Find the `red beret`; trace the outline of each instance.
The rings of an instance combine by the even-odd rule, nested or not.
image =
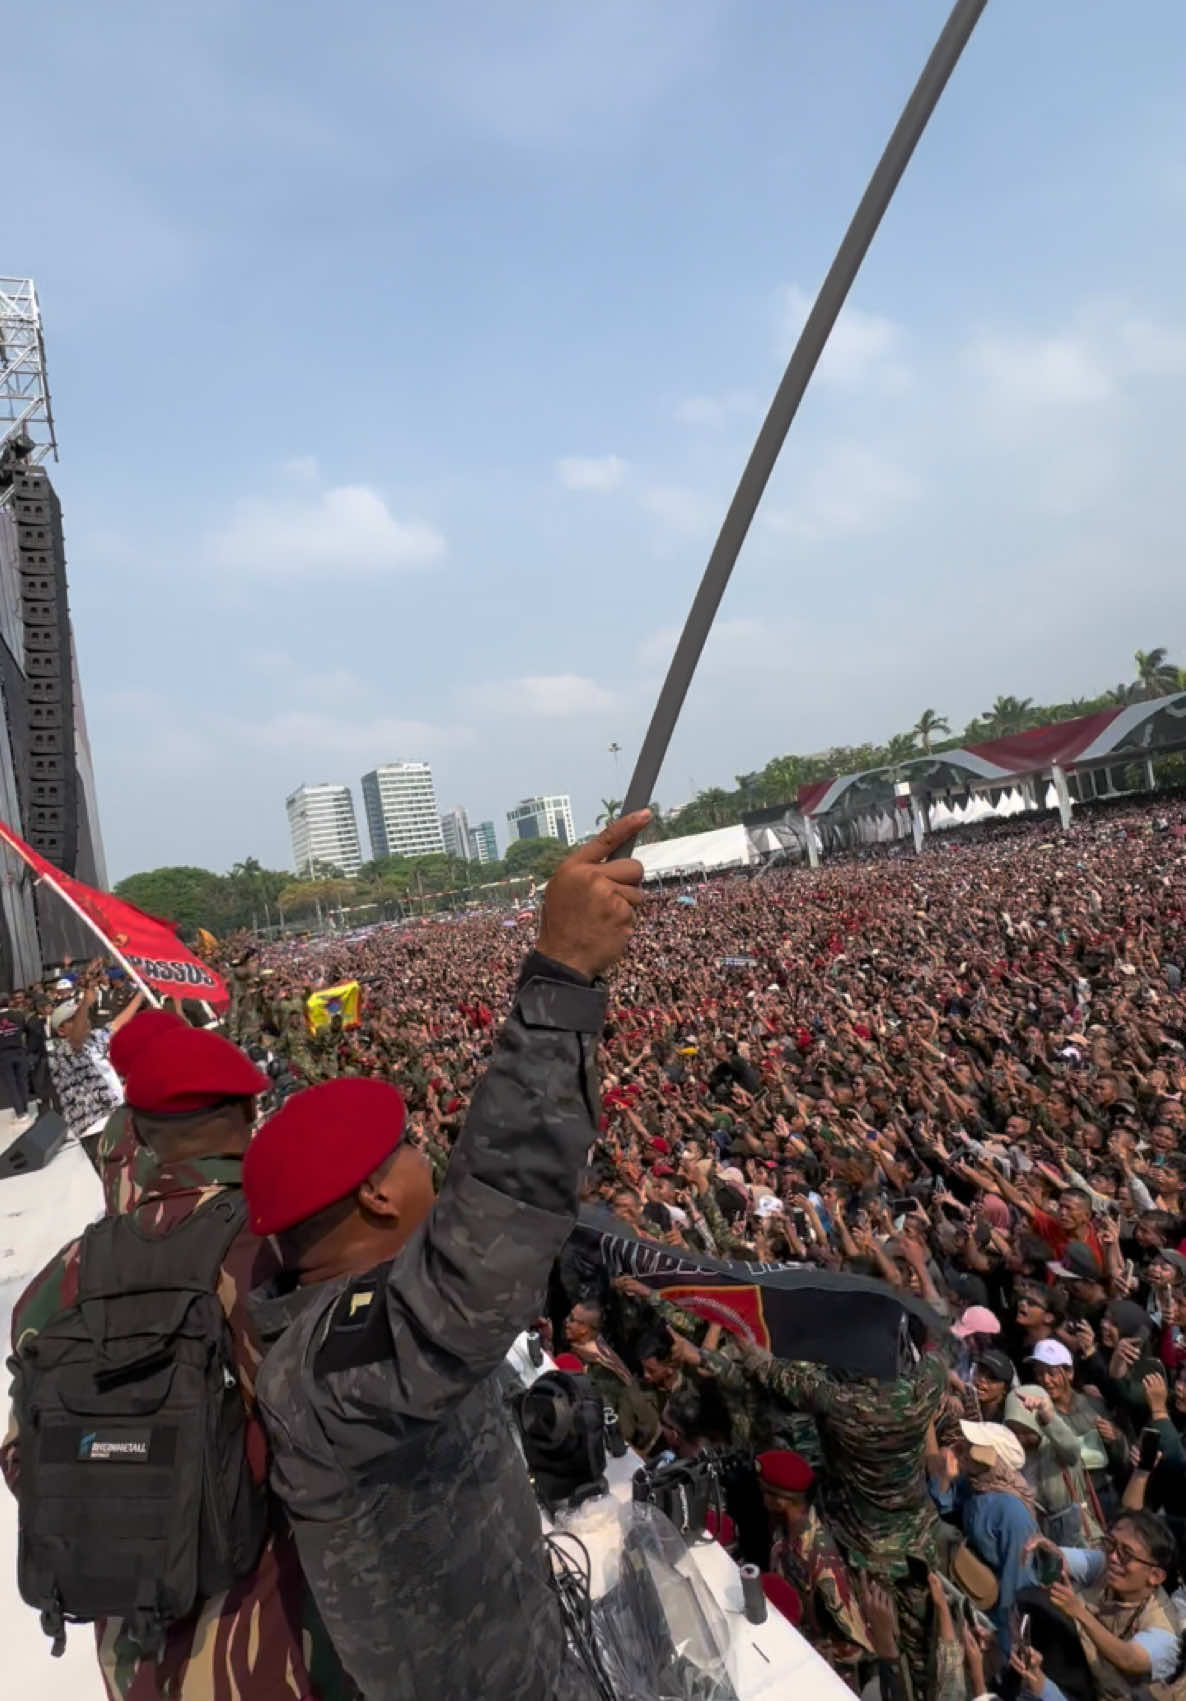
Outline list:
[[[110,1063],[122,1079],[126,1079],[137,1056],[163,1033],[187,1025],[173,1010],[149,1007],[141,1010],[126,1023],[112,1034],[108,1054]]]
[[[776,1449],[760,1453],[756,1459],[759,1475],[762,1482],[774,1490],[790,1493],[805,1493],[814,1480],[814,1473],[808,1461],[797,1452],[786,1449]]]
[[[659,1136],[652,1136],[650,1142],[653,1151],[663,1154],[668,1154],[670,1151],[670,1145],[666,1138]]]
[[[379,1079],[342,1077],[297,1092],[255,1133],[243,1161],[243,1182],[253,1232],[262,1236],[277,1233],[307,1219],[351,1193],[383,1164],[400,1143],[405,1121],[405,1102],[395,1087]]]
[[[779,1574],[767,1572],[762,1574],[760,1579],[766,1599],[796,1628],[802,1621],[802,1602],[799,1594],[792,1584]]]
[[[235,1097],[253,1097],[268,1089],[269,1081],[232,1042],[211,1031],[192,1028],[182,1022],[176,1029],[162,1025],[150,1044],[135,1049],[125,1084],[125,1096],[131,1108],[153,1115],[193,1114]]]

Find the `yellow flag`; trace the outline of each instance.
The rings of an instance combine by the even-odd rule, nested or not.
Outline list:
[[[309,1028],[314,1032],[329,1027],[333,1017],[339,1014],[344,1029],[354,1029],[360,1027],[361,1013],[361,989],[357,979],[328,988],[318,990],[310,994],[306,1002],[306,1011]]]

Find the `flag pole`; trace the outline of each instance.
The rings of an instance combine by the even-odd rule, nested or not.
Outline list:
[[[648,806],[698,661],[752,520],[809,382],[850,289],[915,148],[988,0],[957,0],[896,125],[843,238],[802,331],[747,462],[717,538],[678,643],[627,788],[622,814]],[[628,855],[631,847],[624,845],[617,854]]]
[[[68,893],[45,874],[40,874],[35,877],[34,886],[45,886],[59,897],[103,944],[106,950],[117,959],[124,970],[154,1007],[160,1007],[161,998],[146,982],[130,962],[106,936],[91,917],[78,905]]]

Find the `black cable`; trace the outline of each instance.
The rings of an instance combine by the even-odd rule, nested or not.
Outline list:
[[[558,1531],[544,1536],[545,1549],[548,1554],[552,1586],[558,1597],[567,1632],[572,1646],[603,1701],[618,1701],[617,1692],[606,1670],[597,1641],[592,1619],[593,1606],[591,1592],[592,1561],[585,1543],[572,1531]],[[579,1550],[584,1562],[582,1570],[560,1547],[560,1541],[572,1541]]]
[[[845,300],[911,156],[988,0],[957,0],[905,106],[841,242],[784,373],[727,512],[671,662],[622,804],[623,814],[648,806],[702,650],[758,505],[806,389]],[[629,845],[616,854],[630,855]]]

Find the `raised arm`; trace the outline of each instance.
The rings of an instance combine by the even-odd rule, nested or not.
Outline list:
[[[642,812],[618,821],[567,858],[547,886],[537,951],[527,958],[512,1011],[499,1036],[489,1067],[477,1088],[435,1208],[389,1268],[385,1295],[387,1320],[395,1346],[385,1397],[390,1401],[385,1431],[435,1419],[499,1364],[515,1335],[540,1311],[550,1268],[576,1219],[580,1175],[595,1135],[598,1106],[595,1059],[607,994],[594,980],[617,960],[627,944],[641,899],[641,864],[607,860],[618,846],[636,835],[648,817]]]

